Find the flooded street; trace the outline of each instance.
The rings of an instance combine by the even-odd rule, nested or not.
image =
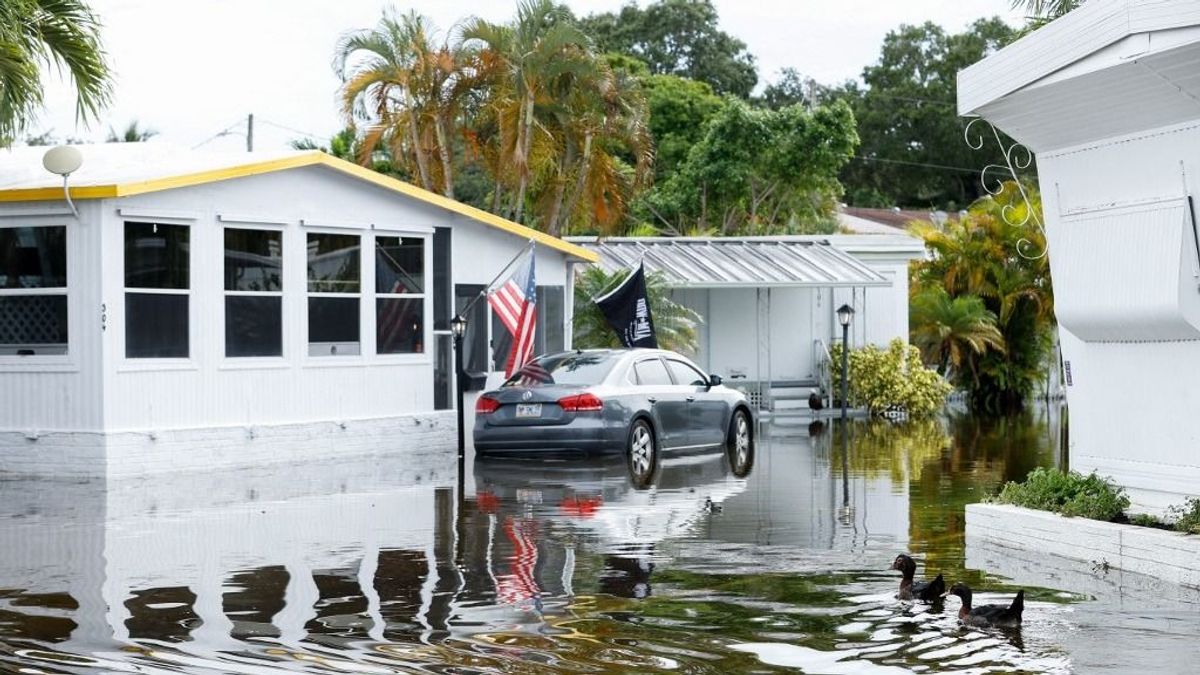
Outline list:
[[[996,672],[1190,672],[1200,654],[1200,606],[1191,594],[1149,583],[1071,577],[1040,561],[967,545],[962,508],[1036,467],[1061,464],[1059,419],[1043,409],[1020,418],[984,421],[961,415],[927,423],[854,422],[845,436],[836,424],[776,423],[763,426],[751,467],[733,467],[725,453],[671,458],[646,490],[633,487],[623,461],[482,459],[468,464],[465,485],[458,486],[453,457],[422,467],[394,459],[104,485],[9,480],[0,484],[0,671],[29,673],[512,672],[765,672],[798,668],[807,673]],[[970,584],[978,604],[1009,601],[1017,588],[1026,588],[1025,623],[1019,632],[965,628],[956,621],[957,598],[933,607],[896,601],[899,574],[886,569],[900,552],[911,552],[924,573]]]

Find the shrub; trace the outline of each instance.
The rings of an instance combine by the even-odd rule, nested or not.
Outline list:
[[[990,501],[1059,513],[1065,516],[1082,517],[1105,521],[1112,521],[1121,517],[1131,502],[1123,490],[1108,479],[1100,477],[1093,473],[1085,476],[1076,472],[1065,473],[1055,468],[1038,468],[1031,472],[1022,483],[1008,482],[997,497]]]
[[[872,414],[881,414],[891,409],[901,409],[911,417],[925,417],[940,411],[953,387],[935,371],[924,366],[918,349],[898,339],[893,339],[885,349],[872,345],[852,350],[849,356],[850,383],[849,398],[852,405],[868,407]],[[831,353],[834,395],[839,397],[841,389],[841,344],[835,344]]]
[[[1185,533],[1200,534],[1200,498],[1189,498],[1184,506],[1174,506],[1169,509],[1169,514],[1171,518],[1175,520],[1174,529]]]

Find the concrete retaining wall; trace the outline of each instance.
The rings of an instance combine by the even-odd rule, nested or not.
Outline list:
[[[1100,570],[1107,568],[1131,572],[1194,589],[1200,589],[1200,537],[1139,526],[1114,524],[1082,518],[1068,518],[1052,513],[1007,505],[973,504],[966,507],[967,541],[982,541],[1021,551],[1035,551],[1091,564]]]

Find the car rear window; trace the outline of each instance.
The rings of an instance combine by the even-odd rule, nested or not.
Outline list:
[[[508,387],[516,386],[569,385],[595,385],[604,379],[612,369],[616,359],[614,354],[603,352],[574,352],[540,357],[529,363],[507,380],[503,386]]]

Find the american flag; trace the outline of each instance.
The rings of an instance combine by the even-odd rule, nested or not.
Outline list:
[[[505,377],[510,377],[513,372],[521,368],[532,358],[537,317],[534,251],[531,247],[526,258],[517,266],[509,277],[489,294],[488,301],[494,311],[514,339],[506,362]]]

